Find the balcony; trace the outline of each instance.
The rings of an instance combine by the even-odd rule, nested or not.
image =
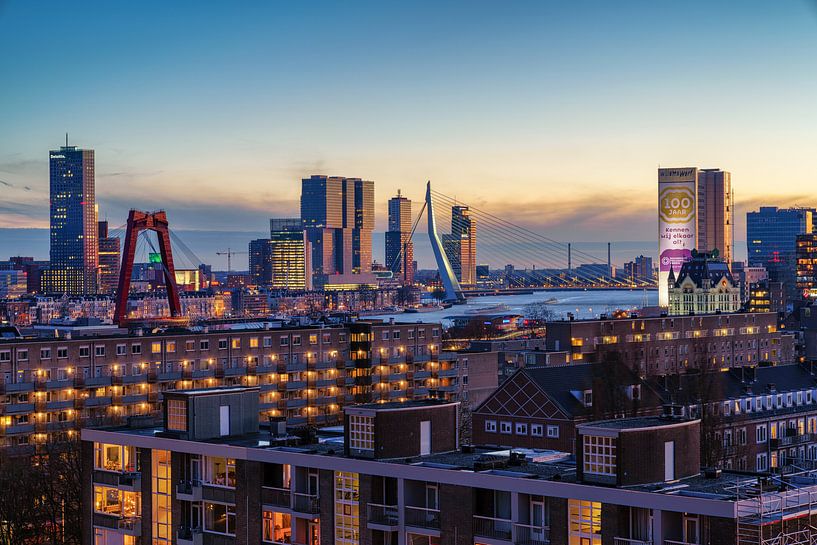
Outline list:
[[[203,545],[203,536],[201,528],[194,528],[184,527],[177,530],[176,539],[176,543],[179,545]]]
[[[292,494],[293,499],[292,506],[292,510],[298,513],[308,515],[316,515],[320,513],[320,504],[318,495],[296,492]]]
[[[440,511],[436,509],[431,509],[420,507],[415,507],[407,506],[405,509],[405,525],[421,528],[435,529],[438,530],[441,528],[440,521]]]
[[[105,513],[94,512],[93,523],[95,526],[119,531],[124,534],[137,537],[141,536],[141,518],[137,516],[123,516],[113,515]]]
[[[125,489],[129,489],[133,491],[141,491],[141,473],[134,471],[130,472],[126,472],[118,474],[118,487]]]
[[[378,527],[387,531],[394,531],[399,525],[399,513],[397,505],[389,505],[369,503],[367,507],[368,518],[367,519],[370,527],[373,525]]]
[[[549,527],[543,526],[536,526],[525,524],[514,524],[515,537],[514,540],[514,545],[547,545],[550,543],[549,536]]]
[[[176,495],[178,500],[193,501],[201,501],[202,497],[202,491],[201,482],[197,480],[180,481],[176,486]]]
[[[473,520],[473,532],[475,536],[486,537],[496,540],[511,541],[512,533],[512,523],[510,520],[474,515]]]
[[[261,502],[266,505],[278,507],[290,508],[291,504],[291,490],[288,488],[280,488],[263,486],[261,492]]]
[[[783,437],[775,439],[770,439],[770,447],[772,450],[811,442],[815,440],[815,434],[805,433],[807,434],[795,435],[787,435]]]

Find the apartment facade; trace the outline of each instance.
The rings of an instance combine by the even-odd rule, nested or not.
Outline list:
[[[641,376],[648,377],[679,373],[692,369],[708,370],[752,365],[762,362],[781,364],[796,361],[794,336],[778,330],[777,313],[733,313],[689,316],[670,316],[635,318],[581,320],[548,322],[547,327],[547,346],[550,351],[570,350],[569,362],[597,362],[615,358],[626,364]]]
[[[577,431],[582,448],[574,461],[551,451],[501,451],[457,444],[455,403],[364,405],[348,408],[342,441],[301,444],[263,429],[248,432],[240,417],[243,404],[256,399],[253,392],[243,401],[241,392],[192,392],[167,411],[165,427],[147,430],[83,430],[83,529],[85,545],[111,545],[143,543],[209,544],[392,545],[550,545],[647,545],[758,544],[774,538],[787,543],[798,537],[812,538],[811,517],[791,520],[769,506],[783,502],[792,509],[808,509],[816,487],[812,481],[792,479],[766,485],[762,474],[700,473],[698,450],[700,420],[647,417],[586,423]],[[211,419],[219,426],[200,426]]]
[[[34,451],[38,443],[73,438],[80,427],[127,421],[128,417],[157,416],[165,393],[172,390],[224,386],[258,386],[261,418],[284,417],[289,425],[328,425],[340,423],[343,406],[354,403],[433,397],[458,397],[468,387],[467,366],[459,366],[454,353],[440,352],[441,325],[417,323],[358,322],[325,327],[297,327],[264,329],[230,328],[141,335],[116,334],[80,336],[81,329],[60,337],[0,339],[0,446],[23,453]]]

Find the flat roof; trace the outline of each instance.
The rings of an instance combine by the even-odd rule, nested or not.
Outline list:
[[[697,421],[696,419],[678,418],[659,416],[643,416],[639,417],[614,419],[591,422],[586,424],[581,424],[576,427],[580,430],[598,428],[616,430],[630,430],[658,428],[692,423]]]

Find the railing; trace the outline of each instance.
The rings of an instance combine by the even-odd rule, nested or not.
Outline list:
[[[118,519],[117,525],[118,529],[127,531],[132,532],[137,532],[141,530],[141,517],[135,516],[130,517],[123,517]]]
[[[317,495],[296,492],[292,494],[293,498],[293,510],[301,513],[314,514],[319,514],[320,510],[319,499]]]
[[[473,520],[473,532],[475,536],[488,537],[494,539],[511,541],[512,532],[512,523],[510,520],[474,515]]]
[[[635,539],[619,537],[614,537],[614,545],[653,545],[653,542],[644,540]]]
[[[515,535],[514,542],[515,545],[547,545],[550,543],[549,534],[549,527],[545,526],[538,526],[516,523],[518,524],[514,524]]]
[[[405,509],[405,525],[425,528],[440,529],[440,511],[435,509],[430,509],[419,507],[406,506]]]
[[[200,498],[201,492],[201,482],[198,480],[186,480],[184,481],[180,481],[176,486],[176,491],[177,495],[183,495],[192,496],[197,493],[198,498]]]
[[[203,542],[202,529],[198,527],[193,528],[187,527],[180,527],[177,531],[177,542],[189,543],[194,545],[198,545]]]
[[[262,502],[271,505],[282,507],[290,507],[291,503],[291,490],[288,488],[283,488],[263,486],[262,489]]]
[[[664,541],[664,545],[698,545],[698,544],[691,542],[682,541],[678,540],[673,540],[665,539]]]
[[[389,505],[368,503],[368,522],[388,526],[397,526],[399,523],[399,516],[398,507],[395,505]]]

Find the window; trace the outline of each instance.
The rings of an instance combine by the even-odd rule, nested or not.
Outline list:
[[[585,407],[592,407],[593,399],[592,392],[591,390],[587,390],[583,392],[583,400]]]
[[[204,351],[209,350],[209,340],[201,340],[199,344],[200,348],[200,350]]]
[[[119,356],[125,356],[127,353],[127,348],[125,344],[117,344],[116,347],[116,355]]]
[[[515,431],[516,435],[522,435],[526,436],[528,433],[528,427],[526,423],[516,423],[515,427]]]
[[[239,338],[235,338],[231,339],[231,347],[234,349],[239,349],[241,345],[241,339]]]
[[[767,426],[764,424],[756,426],[756,443],[765,443],[767,440]]]
[[[439,336],[439,330],[438,328],[434,328],[433,330],[432,328],[432,337],[434,338],[438,338]]]
[[[292,338],[292,345],[295,346],[301,346],[301,336],[299,335],[293,335]]]
[[[136,470],[136,459],[134,447],[110,444],[98,443],[94,442],[94,468],[99,470],[119,472],[132,472]]]
[[[309,337],[309,344],[312,345],[317,345],[318,343],[318,338],[317,334],[310,334]]]
[[[218,342],[218,349],[221,350],[226,350],[228,347],[228,343],[227,339],[219,339]]]
[[[511,434],[512,432],[512,426],[511,422],[508,422],[504,421],[500,423],[500,433],[505,434]]]
[[[259,346],[259,338],[257,337],[251,337],[249,340],[249,347],[252,348],[258,348]]]
[[[235,460],[230,458],[212,457],[208,456],[204,458],[204,466],[205,472],[203,481],[212,485],[235,488]]]
[[[269,511],[264,511],[262,515],[262,538],[264,542],[283,544],[287,544],[292,542],[291,514],[285,513],[281,513]]]
[[[79,349],[79,357],[89,357],[90,355],[90,347],[88,346],[80,346]]]
[[[350,448],[362,450],[374,450],[374,417],[369,416],[349,415],[349,432]]]
[[[57,350],[57,358],[60,359],[67,359],[68,357],[68,348],[66,347],[58,347]]]
[[[10,362],[11,360],[11,351],[9,350],[2,350],[4,351],[0,351],[0,362]]]
[[[766,453],[761,453],[756,455],[756,466],[755,471],[768,471],[768,459]]]
[[[141,344],[132,344],[131,347],[131,352],[134,356],[135,355],[141,354]]]
[[[98,357],[104,357],[105,355],[105,346],[103,345],[96,345],[95,348],[95,356]]]
[[[532,424],[531,427],[531,435],[537,437],[542,437],[544,433],[543,432],[543,428],[544,428],[542,424]]]
[[[486,420],[485,423],[485,431],[488,432],[495,433],[497,428],[495,420]]]
[[[390,337],[390,332],[387,330],[383,330],[381,336],[382,334],[382,340],[384,341],[388,341]]]
[[[398,330],[396,330],[392,332],[392,339],[395,340],[399,340],[400,338],[400,331]]]
[[[267,337],[263,337],[263,346],[266,348],[268,348],[272,346],[272,338],[268,336]]]
[[[94,486],[94,511],[110,515],[115,515],[122,518],[140,516],[141,514],[141,494],[138,492],[129,492],[106,486]]]
[[[167,404],[167,428],[170,430],[183,431],[187,431],[187,408],[185,400],[168,399]]]
[[[151,353],[153,354],[157,354],[161,353],[162,349],[162,343],[160,342],[152,342],[151,345]]]
[[[204,530],[208,532],[218,533],[228,535],[235,535],[236,518],[234,505],[222,504],[218,503],[204,502],[205,519]]]
[[[597,475],[612,476],[616,476],[616,439],[611,437],[584,435],[582,440],[583,444],[583,469],[584,473]]]
[[[185,350],[186,352],[190,352],[195,350],[195,341],[191,340],[186,340],[185,343]]]
[[[40,359],[50,359],[51,357],[51,349],[49,348],[41,348],[40,351]]]
[[[174,341],[167,341],[165,345],[165,348],[166,352],[171,353],[175,353],[176,351],[176,342]]]
[[[18,361],[27,361],[28,359],[28,350],[26,349],[18,349],[17,351],[17,355]]]
[[[586,545],[601,545],[602,507],[600,502],[582,501],[580,500],[568,499],[568,520],[569,542],[571,545],[575,544]]]
[[[559,438],[559,427],[555,425],[548,425],[547,428],[547,437],[550,438]]]
[[[280,346],[288,346],[289,344],[289,337],[287,336],[282,336],[280,339]]]
[[[334,477],[334,545],[358,545],[360,541],[360,531],[359,474],[350,472],[335,472]]]

